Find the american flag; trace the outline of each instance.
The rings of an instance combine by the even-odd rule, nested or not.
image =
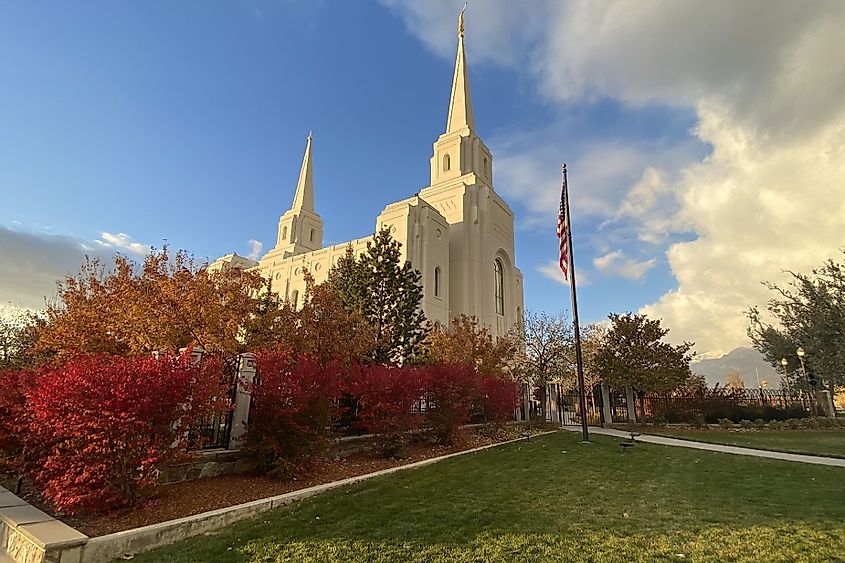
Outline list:
[[[567,224],[566,203],[567,198],[566,187],[566,178],[564,173],[564,178],[562,186],[560,206],[557,222],[557,235],[559,239],[559,265],[565,279],[568,281],[569,252],[568,245],[568,237],[569,225]]]

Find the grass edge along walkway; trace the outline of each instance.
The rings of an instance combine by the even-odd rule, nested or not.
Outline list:
[[[839,430],[834,431],[816,430],[767,430],[759,431],[755,430],[747,431],[713,430],[677,431],[661,429],[654,432],[645,432],[651,435],[677,439],[768,451],[840,459],[845,459],[845,431]],[[758,438],[781,437],[787,436],[805,438],[810,444],[815,444],[819,436],[826,438],[833,435],[842,440],[840,451],[821,450],[822,445],[806,448],[807,441],[802,445],[783,444],[753,441]]]
[[[772,450],[735,446],[709,442],[697,441],[691,438],[672,438],[661,435],[651,434],[638,434],[635,441],[660,445],[680,447],[718,452],[780,460],[811,464],[845,467],[845,459],[815,455],[791,453]],[[627,439],[631,439],[631,432],[595,427],[589,430],[595,434],[604,435]],[[580,432],[580,428],[566,427],[567,430]]]

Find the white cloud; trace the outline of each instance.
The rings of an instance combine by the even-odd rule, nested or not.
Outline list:
[[[716,354],[747,343],[743,310],[768,298],[760,280],[783,281],[783,270],[807,271],[845,246],[845,79],[845,3],[838,1],[749,0],[731,3],[622,0],[606,2],[575,0],[568,2],[534,2],[530,5],[477,2],[467,16],[467,38],[469,49],[490,54],[494,49],[523,51],[492,62],[526,61],[547,99],[558,101],[563,114],[575,104],[610,98],[633,107],[693,108],[698,118],[694,138],[713,147],[708,157],[675,161],[676,168],[660,162],[660,145],[627,166],[641,179],[623,183],[621,174],[582,204],[608,222],[630,222],[637,238],[652,244],[677,231],[691,231],[696,240],[672,244],[665,253],[679,287],[641,310],[664,319],[674,338],[696,340],[699,353]],[[539,214],[556,200],[554,156],[561,146],[535,150],[544,143],[539,138],[533,147],[498,152],[497,189],[511,190],[509,195],[529,202],[529,212]],[[449,56],[454,42],[425,26],[444,26],[454,6],[425,2],[403,9],[399,0],[391,0],[410,28],[429,45],[438,40],[445,46],[433,49]],[[512,21],[497,39],[474,30],[500,20]],[[590,174],[605,175],[606,158],[589,159],[590,149],[578,167],[590,166]],[[597,259],[606,269],[619,266],[625,260],[611,252]],[[540,21],[523,16],[526,11],[543,14]],[[531,170],[542,160],[548,173]]]
[[[263,243],[254,239],[250,239],[247,243],[250,249],[250,251],[247,256],[250,260],[258,260],[259,257],[263,248]]]
[[[0,306],[39,310],[44,308],[46,299],[52,299],[56,293],[56,282],[70,274],[76,274],[82,265],[86,254],[106,260],[110,259],[111,253],[104,248],[92,251],[84,249],[84,241],[68,236],[37,234],[8,229],[0,226]]]
[[[510,0],[474,0],[468,7],[465,17],[467,30],[471,29],[472,41],[467,41],[466,47],[470,64],[490,62],[508,66],[515,66],[524,62],[528,47],[535,39],[539,30],[544,29],[544,22],[554,2],[535,1],[528,5],[516,5]],[[454,57],[458,15],[464,4],[463,0],[427,0],[423,2],[408,0],[379,0],[382,4],[399,14],[409,31],[418,37],[431,51],[444,58]]]
[[[679,283],[678,289],[663,296],[657,303],[643,308],[650,315],[666,318],[676,336],[696,340],[702,352],[723,352],[747,341],[743,311],[751,305],[762,305],[772,295],[759,283],[764,280],[783,283],[786,269],[808,272],[845,245],[845,200],[842,189],[845,184],[845,120],[841,120],[811,136],[774,150],[712,109],[702,109],[700,134],[712,140],[716,150],[711,158],[686,170],[680,189],[683,196],[682,216],[698,234],[698,240],[671,245],[667,253],[670,266]]]
[[[535,267],[536,271],[543,275],[545,277],[562,285],[568,286],[569,282],[565,279],[557,261],[556,260],[552,260]],[[580,269],[576,269],[576,283],[577,287],[583,287],[592,285],[592,282],[589,276]]]
[[[538,63],[546,94],[564,100],[610,97],[634,104],[656,103],[694,107],[705,99],[731,108],[731,118],[757,127],[760,132],[813,128],[839,112],[845,77],[841,47],[844,4],[835,0],[796,2],[788,0],[748,0],[724,5],[703,0],[641,2],[637,0],[618,0],[610,3],[579,0],[559,4],[551,23],[556,28],[539,49]]]
[[[629,221],[639,240],[645,242],[655,244],[664,242],[671,234],[684,230],[686,226],[678,216],[679,202],[664,170],[650,166],[644,170],[641,178],[629,191],[620,205],[614,217],[605,224],[611,224]]]
[[[94,242],[104,247],[111,248],[120,251],[127,251],[138,256],[146,256],[151,250],[151,246],[134,241],[132,237],[125,233],[120,233],[114,234],[107,232],[102,232],[100,238]]]
[[[627,256],[620,250],[614,250],[593,260],[593,264],[596,269],[604,275],[610,277],[619,277],[634,281],[642,279],[647,272],[656,265],[656,258],[641,261],[637,261]]]
[[[640,178],[652,159],[654,148],[595,142],[587,143],[572,151],[561,151],[550,132],[540,131],[532,138],[516,145],[494,137],[490,144],[495,155],[494,181],[498,192],[506,198],[519,201],[528,213],[518,218],[521,226],[553,225],[559,207],[561,188],[561,153],[574,155],[567,164],[573,220],[576,225],[584,219],[612,217],[617,211],[619,201],[625,197],[626,190]]]

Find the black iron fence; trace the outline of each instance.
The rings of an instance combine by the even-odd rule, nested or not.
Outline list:
[[[737,422],[743,420],[785,420],[791,418],[801,418],[810,415],[810,400],[805,396],[778,390],[757,389],[741,390],[726,390],[718,389],[692,394],[634,394],[633,405],[628,405],[633,411],[637,422],[711,424],[716,423],[721,419],[728,419]]]
[[[561,412],[561,423],[565,426],[581,426],[582,415],[580,401],[580,395],[576,392],[570,393],[564,393],[559,396],[559,401]],[[586,393],[586,416],[587,424],[591,426],[602,426],[604,421],[602,403],[602,397],[599,389],[595,389],[590,392]]]
[[[722,419],[729,419],[735,422],[743,420],[786,420],[790,418],[802,418],[810,415],[810,399],[805,395],[779,390],[757,389],[740,390],[710,389],[687,393],[679,392],[665,394],[639,393],[624,389],[619,390],[609,389],[603,394],[600,385],[586,391],[586,417],[588,425],[624,424],[629,422],[660,423],[714,424]],[[580,426],[582,418],[579,396],[576,390],[565,390],[554,384],[545,389],[533,388],[529,399],[522,408],[521,419],[537,420],[544,417],[545,421],[559,423],[565,426]]]
[[[203,449],[229,448],[233,416],[232,407],[221,413],[204,419],[192,427],[189,433],[189,443],[198,444]],[[227,402],[230,407],[234,405],[237,391],[237,384],[240,367],[241,357],[237,356],[224,361],[224,366],[221,383],[228,390],[225,397],[219,399]]]

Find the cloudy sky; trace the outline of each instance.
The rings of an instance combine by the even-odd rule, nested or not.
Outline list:
[[[278,217],[290,204],[307,133],[314,130],[316,204],[325,222],[325,242],[339,242],[370,233],[381,207],[426,186],[431,145],[445,125],[460,0],[355,2],[294,0],[238,3],[164,2],[137,4],[98,2],[44,6],[5,3],[0,10],[0,108],[0,302],[37,308],[54,292],[54,279],[78,268],[85,253],[106,256],[117,250],[136,257],[165,242],[210,259],[225,253],[259,254],[273,244]],[[526,308],[554,312],[565,307],[569,296],[556,268],[555,218],[562,160],[569,164],[582,320],[597,321],[611,312],[642,310],[665,321],[675,339],[695,340],[699,353],[718,354],[747,343],[743,310],[767,298],[761,280],[782,281],[785,269],[808,271],[845,245],[845,2],[643,0],[595,1],[473,0],[466,14],[466,37],[477,127],[494,154],[494,184],[517,213],[517,263],[525,275]]]

